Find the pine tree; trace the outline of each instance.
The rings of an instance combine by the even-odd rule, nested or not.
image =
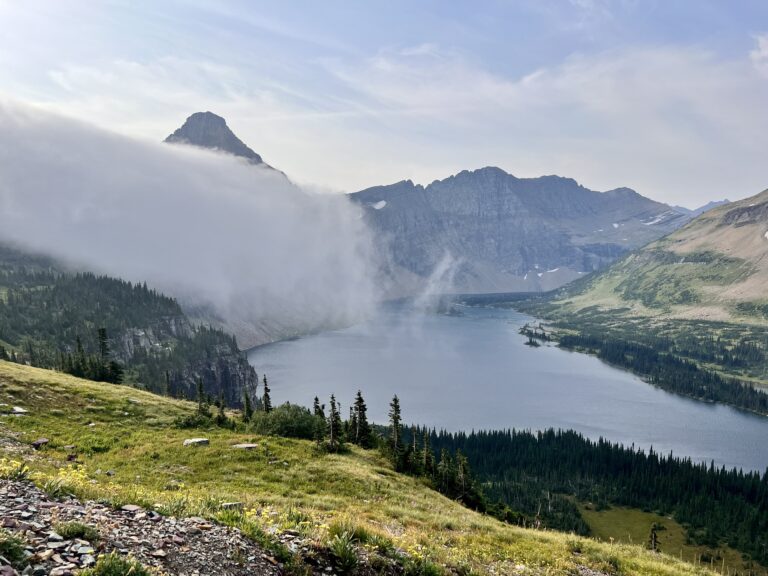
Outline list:
[[[250,422],[253,415],[253,406],[252,408],[250,397],[246,389],[244,392],[244,401],[243,418],[243,422]]]
[[[327,424],[328,449],[332,452],[337,452],[343,447],[342,432],[342,423],[339,411],[339,406],[336,401],[334,395],[331,395],[330,402],[330,411]]]
[[[424,474],[430,477],[433,476],[435,467],[434,456],[430,443],[430,435],[429,431],[425,430],[423,438],[422,465]]]
[[[324,405],[321,405],[317,396],[315,396],[314,399],[313,410],[313,414],[322,418],[324,421],[326,417],[324,410]]]
[[[272,411],[272,406],[270,394],[270,390],[267,379],[266,374],[263,377],[263,384],[264,390],[262,400],[262,404],[264,412],[268,413]]]
[[[98,328],[97,335],[99,347],[99,352],[100,360],[103,366],[107,366],[109,355],[109,347],[106,328]]]
[[[352,431],[354,443],[364,448],[369,448],[373,447],[373,437],[371,427],[367,419],[367,408],[360,389],[358,391],[353,405],[354,423],[354,427]]]
[[[401,410],[398,396],[396,394],[390,403],[389,418],[390,430],[389,447],[393,464],[396,470],[400,470],[402,466],[402,459],[403,449],[401,433]]]
[[[198,405],[197,410],[198,415],[208,417],[210,416],[209,407],[208,409],[209,403],[206,399],[206,396],[204,392],[203,382],[202,378],[198,378],[196,388],[196,397]]]

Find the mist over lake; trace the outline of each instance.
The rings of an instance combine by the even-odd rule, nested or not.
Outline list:
[[[768,419],[721,405],[707,404],[662,391],[628,373],[609,366],[591,356],[563,351],[553,346],[528,347],[518,329],[532,318],[516,312],[497,308],[462,307],[460,316],[421,313],[403,306],[389,306],[365,324],[259,347],[248,353],[252,364],[269,378],[274,403],[290,402],[310,406],[316,394],[326,404],[331,393],[336,394],[345,416],[355,392],[361,388],[374,422],[386,423],[389,401],[394,393],[400,397],[405,421],[450,430],[505,429],[509,428],[539,430],[551,427],[576,430],[593,439],[603,438],[656,451],[732,467],[764,471],[768,463]]]

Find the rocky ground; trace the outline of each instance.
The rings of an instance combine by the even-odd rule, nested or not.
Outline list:
[[[99,555],[113,551],[132,556],[145,565],[157,567],[163,573],[184,576],[225,575],[236,576],[243,575],[266,576],[282,574],[278,562],[235,529],[209,523],[201,518],[183,518],[165,517],[137,506],[128,506],[115,510],[94,502],[82,502],[69,498],[59,501],[53,500],[29,482],[0,480],[0,526],[23,541],[29,564],[20,574],[39,576],[65,576],[75,574],[81,569],[95,564]],[[90,541],[80,538],[65,539],[56,529],[69,522],[78,522],[97,529],[99,536]],[[0,576],[9,576],[19,574],[0,556]]]

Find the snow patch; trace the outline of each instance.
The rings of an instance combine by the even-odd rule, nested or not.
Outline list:
[[[540,279],[543,275],[543,273],[537,273],[537,275]]]
[[[648,226],[652,225],[657,224],[663,220],[667,213],[665,212],[655,217],[651,220],[647,222],[641,222],[645,225]]]
[[[764,236],[768,241],[768,231],[766,231],[764,235]]]
[[[612,225],[614,229],[618,229],[619,228],[619,224],[617,223],[613,223]]]
[[[523,279],[523,280],[527,280],[528,278],[528,273],[526,273]]]
[[[387,205],[387,202],[383,200],[382,200],[372,204],[373,209],[379,210],[383,208]]]
[[[557,268],[546,271],[549,273],[557,272],[559,269],[559,267]]]

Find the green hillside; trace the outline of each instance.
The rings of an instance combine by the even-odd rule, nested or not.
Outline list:
[[[0,408],[18,406],[28,411],[24,416],[0,416],[0,474],[8,476],[24,461],[36,483],[53,493],[72,492],[83,498],[101,499],[114,504],[136,503],[173,515],[201,515],[240,527],[247,534],[269,543],[270,535],[291,529],[308,537],[318,549],[326,549],[333,535],[343,529],[359,535],[356,551],[371,568],[377,555],[394,556],[407,567],[407,574],[452,574],[633,575],[703,575],[713,573],[664,554],[656,554],[636,545],[600,542],[555,532],[518,528],[469,510],[432,490],[423,480],[397,474],[377,452],[353,448],[346,454],[326,454],[316,450],[313,442],[262,436],[240,429],[185,430],[174,425],[178,418],[195,414],[196,405],[119,386],[82,380],[53,372],[0,361]],[[203,435],[211,444],[197,448],[183,447],[183,439]],[[301,573],[302,559],[276,547],[297,573]],[[43,435],[50,441],[41,451],[32,451],[29,445]],[[259,447],[250,451],[234,449],[234,443],[255,442]],[[222,502],[241,502],[244,512],[223,509]],[[68,455],[76,453],[76,462],[68,462]]]
[[[256,385],[256,375],[233,337],[219,330],[193,325],[175,300],[141,284],[135,284],[110,277],[68,270],[59,263],[0,243],[0,358],[14,358],[19,362],[47,368],[69,369],[78,355],[85,357],[99,353],[98,330],[105,329],[108,337],[109,357],[123,365],[125,382],[153,391],[179,397],[193,397],[197,380],[202,380],[207,393],[215,397],[223,396],[228,405],[240,405],[245,389],[252,393]]]

